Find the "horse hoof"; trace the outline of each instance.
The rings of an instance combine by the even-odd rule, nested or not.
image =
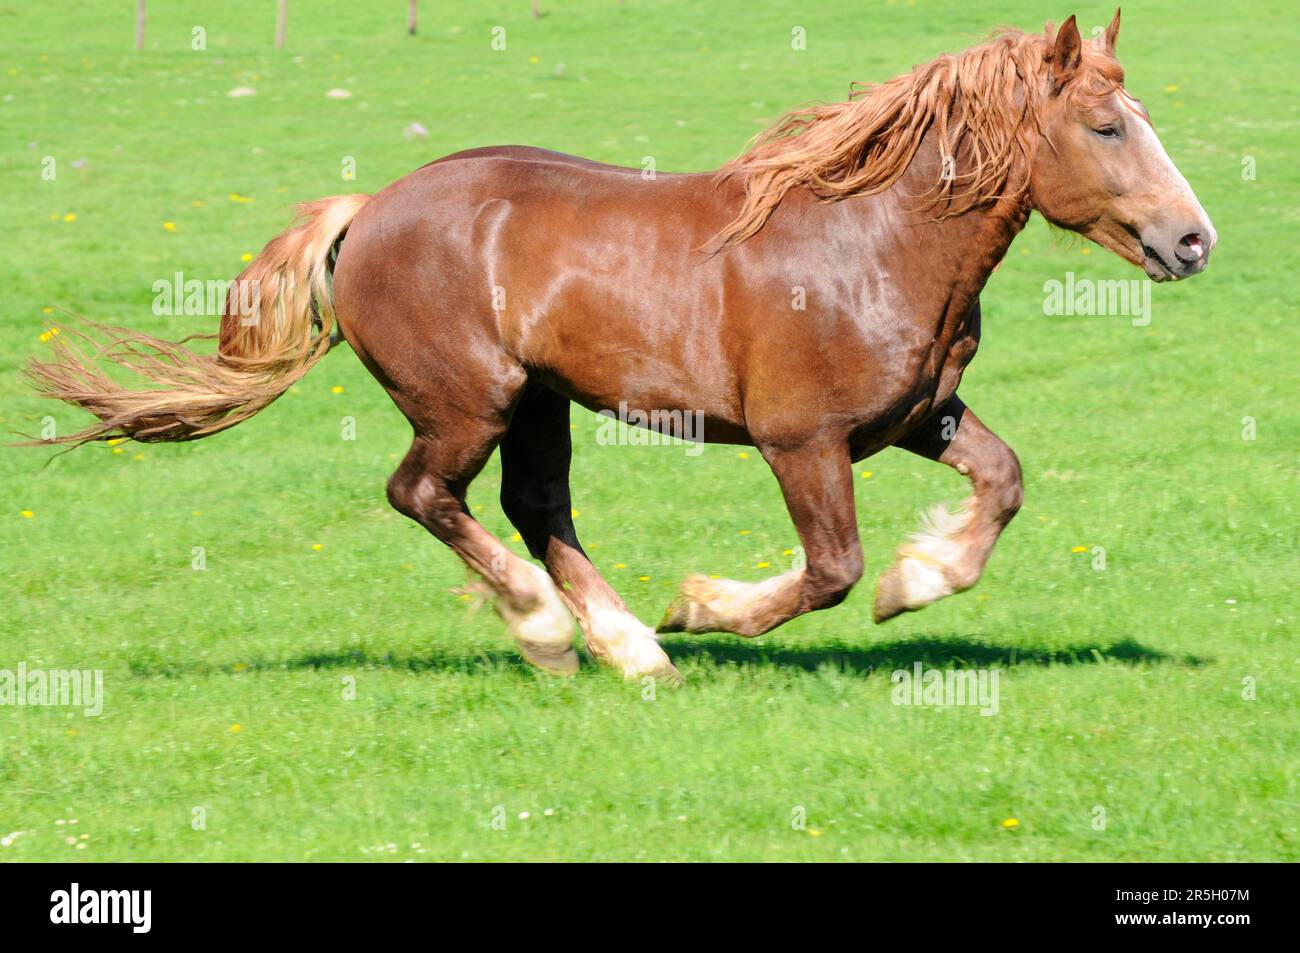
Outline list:
[[[873,608],[874,620],[880,623],[904,612],[915,611],[962,590],[951,582],[944,567],[934,559],[913,554],[903,554],[880,578]]]
[[[906,586],[898,563],[894,563],[879,577],[873,607],[873,615],[875,623],[880,624],[904,612],[909,611],[906,601]]]
[[[579,658],[572,646],[560,647],[544,644],[528,644],[519,642],[519,649],[522,656],[531,664],[553,675],[567,677],[574,675],[579,669]]]
[[[662,664],[652,669],[636,672],[624,672],[624,681],[636,681],[651,677],[658,683],[667,687],[677,688],[685,685],[685,679],[671,662],[665,657]]]
[[[649,676],[674,684],[681,684],[683,680],[656,639],[654,632],[623,608],[598,607],[587,612],[584,627],[585,642],[588,653],[599,662],[621,671],[625,679],[632,680]]]
[[[679,594],[667,608],[663,617],[656,627],[656,632],[680,632],[686,630],[686,622],[688,615],[685,597]]]
[[[525,564],[526,572],[532,577],[535,584],[532,605],[523,608],[513,605],[504,598],[498,598],[495,603],[496,612],[504,619],[522,654],[527,661],[553,674],[565,676],[572,675],[578,670],[579,662],[572,639],[574,618],[562,601],[550,578],[540,568],[530,564]]]
[[[685,680],[678,670],[670,662],[666,670],[656,673],[655,677],[657,681],[669,687],[676,688],[684,686]]]
[[[704,618],[705,613],[701,603],[714,596],[712,582],[709,578],[701,574],[692,574],[683,581],[678,593],[668,607],[661,621],[656,628],[656,632],[673,632],[688,631],[695,632],[712,631]]]

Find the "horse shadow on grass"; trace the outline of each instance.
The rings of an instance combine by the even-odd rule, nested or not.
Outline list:
[[[1128,637],[1108,644],[1090,643],[1052,647],[996,644],[961,636],[926,636],[859,645],[843,643],[817,647],[783,646],[775,642],[758,643],[732,638],[695,637],[664,642],[664,647],[677,664],[700,662],[717,666],[768,666],[814,672],[827,667],[849,674],[867,674],[876,669],[888,671],[910,668],[918,663],[930,668],[971,668],[1114,664],[1137,665],[1172,664],[1198,668],[1207,661],[1195,656],[1175,656],[1152,649]]]
[[[736,667],[796,670],[812,673],[828,668],[845,674],[865,676],[878,669],[888,672],[921,664],[930,668],[999,668],[1121,664],[1131,666],[1167,664],[1198,668],[1208,661],[1195,656],[1172,656],[1128,638],[1106,644],[1086,643],[1058,647],[1002,645],[961,636],[926,636],[860,645],[838,642],[814,647],[783,645],[776,640],[752,641],[733,636],[691,636],[664,639],[664,647],[678,667],[697,669]],[[255,658],[231,664],[186,664],[151,656],[131,659],[132,674],[145,677],[281,670],[370,669],[478,675],[505,671],[530,678],[537,672],[510,649],[486,649],[474,654],[439,652],[404,654],[361,649],[314,652],[286,658]]]

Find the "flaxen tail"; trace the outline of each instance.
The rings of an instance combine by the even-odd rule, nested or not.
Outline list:
[[[55,358],[47,362],[32,360],[25,369],[30,380],[41,393],[78,405],[99,417],[100,424],[47,442],[72,443],[126,437],[145,442],[192,440],[233,426],[267,406],[310,370],[329,350],[335,325],[330,286],[332,249],[369,196],[344,195],[299,205],[300,223],[275,237],[240,275],[227,295],[216,354],[200,354],[181,343],[166,342],[132,330],[92,325],[104,341],[80,332],[53,335]],[[101,358],[154,386],[139,391],[121,384],[96,363]]]

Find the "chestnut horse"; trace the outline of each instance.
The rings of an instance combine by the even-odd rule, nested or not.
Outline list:
[[[305,221],[270,242],[239,279],[254,290],[252,312],[229,295],[215,355],[115,328],[96,354],[140,372],[155,388],[126,390],[65,334],[54,359],[28,369],[41,390],[95,412],[99,425],[62,439],[188,440],[230,427],[274,400],[344,338],[414,427],[414,443],[387,485],[390,503],[452,548],[485,583],[526,659],[555,673],[575,671],[574,617],[591,655],[631,676],[678,676],[651,629],[635,618],[585,555],[570,518],[570,401],[597,411],[625,406],[698,414],[707,441],[755,446],[774,471],[806,555],[806,565],[756,584],[689,576],[658,630],[760,635],[803,613],[840,603],[863,574],[850,464],[895,445],[969,476],[974,494],[955,514],[941,506],[879,579],[873,611],[878,622],[973,586],[1023,497],[1019,460],[956,394],[980,337],[979,293],[1032,211],[1117,253],[1160,282],[1204,270],[1216,236],[1207,215],[1163,149],[1144,108],[1125,91],[1115,50],[1119,13],[1096,43],[1083,43],[1073,17],[1037,36],[1011,31],[835,103],[792,113],[719,173],[656,175],[522,146],[475,149],[435,161],[370,197],[352,194],[305,204]],[[467,487],[500,446],[503,509],[546,571],[510,552],[473,518],[465,502]]]

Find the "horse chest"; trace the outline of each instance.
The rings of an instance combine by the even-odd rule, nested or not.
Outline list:
[[[965,368],[973,358],[978,348],[978,334],[967,333],[954,339],[943,356],[937,378],[933,401],[936,406],[948,400],[956,391]]]
[[[896,364],[890,377],[894,383],[876,390],[863,403],[874,408],[855,428],[850,440],[853,459],[859,459],[902,438],[951,398],[958,388],[964,370],[977,352],[980,334],[980,312],[977,300],[957,319],[946,326],[944,331],[915,351],[913,361]]]
[[[977,299],[963,311],[943,322],[940,331],[916,352],[915,363],[909,368],[900,368],[899,385],[911,391],[904,402],[925,410],[927,406],[937,406],[951,397],[959,385],[963,371],[973,358],[977,350],[980,337],[980,307]]]
[[[963,372],[977,351],[981,333],[981,311],[979,301],[976,297],[954,323],[953,330],[941,359],[934,401],[936,405],[943,403],[955,393]]]

